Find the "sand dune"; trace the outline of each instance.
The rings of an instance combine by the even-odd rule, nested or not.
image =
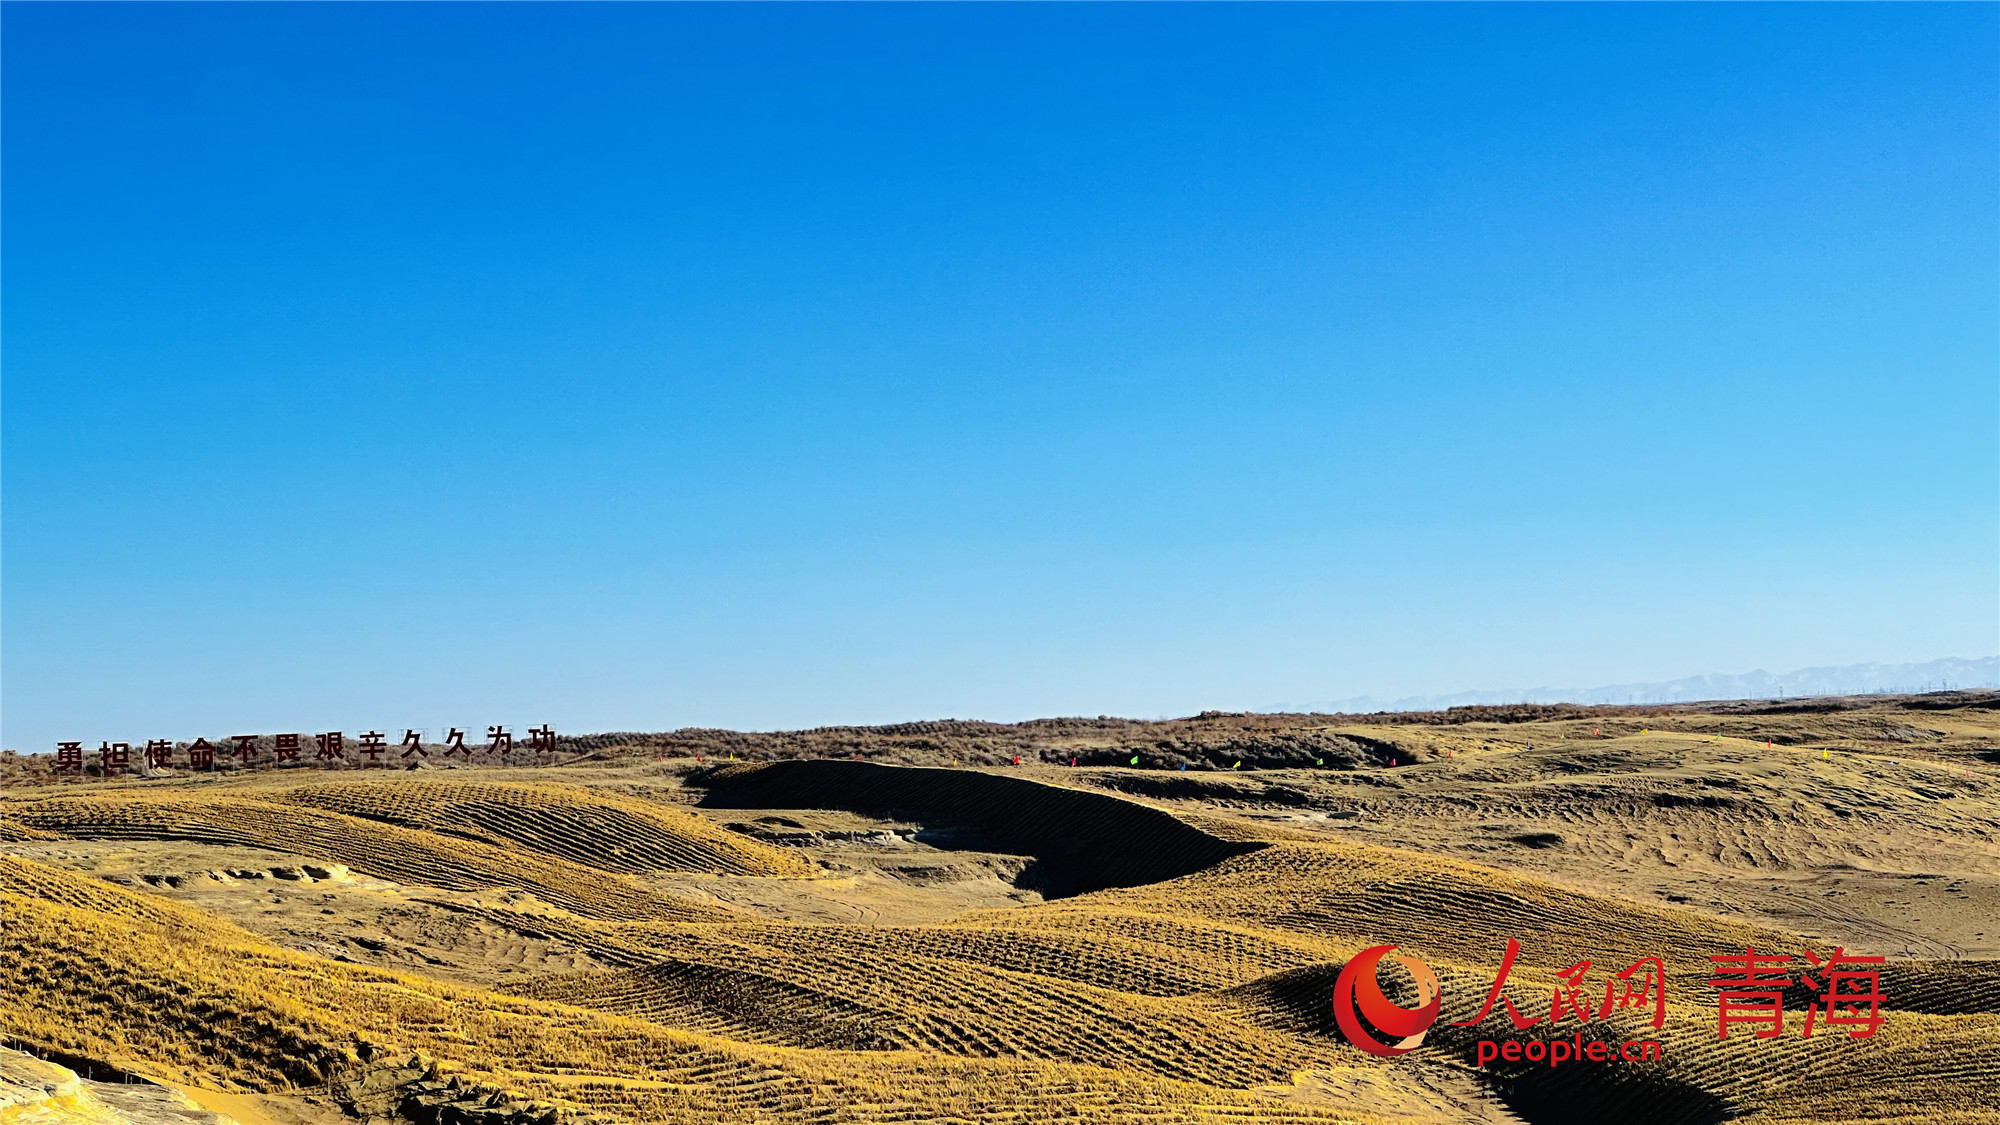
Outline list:
[[[2000,788],[1990,759],[2000,726],[1990,701],[1945,708],[1882,701],[1840,709],[1471,713],[1459,721],[1203,718],[1179,745],[1234,743],[1249,758],[1333,744],[1363,749],[1335,765],[1212,768],[1016,765],[961,767],[802,759],[711,765],[603,756],[589,766],[342,776],[310,773],[12,787],[2,807],[0,881],[7,917],[0,1011],[21,1046],[194,1088],[335,1103],[358,1081],[419,1054],[419,1072],[459,1076],[499,1125],[545,1113],[582,1121],[1603,1121],[2000,1121],[2000,929]],[[1717,1039],[1712,957],[1755,948],[1796,954],[1835,947],[1884,956],[1878,1033],[1799,1035],[1812,990],[1793,984],[1784,1036]],[[1420,1047],[1397,1059],[1358,1051],[1334,1019],[1334,984],[1349,957],[1379,943],[1415,953],[1437,976],[1444,1006]],[[1565,968],[1589,959],[1588,986],[1650,956],[1667,969],[1662,1027],[1639,1005],[1516,1033],[1500,1008],[1472,1027],[1509,939],[1520,943],[1506,993],[1527,1015],[1548,1016]],[[1662,1058],[1558,1067],[1475,1057],[1479,1041],[1556,1036],[1658,1042]],[[1413,997],[1407,977],[1387,975],[1390,996]]]

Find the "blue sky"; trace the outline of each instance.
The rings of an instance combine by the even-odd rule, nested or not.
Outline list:
[[[1288,701],[1993,654],[2000,646],[2000,17],[1995,5],[1524,6],[14,5],[4,9],[0,611],[5,745],[258,731],[552,722],[561,730],[776,727],[943,717],[1186,713]]]

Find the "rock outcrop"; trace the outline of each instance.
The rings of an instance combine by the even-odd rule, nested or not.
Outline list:
[[[421,1125],[557,1125],[560,1115],[554,1107],[516,1100],[498,1088],[467,1082],[458,1076],[440,1077],[434,1062],[415,1055],[403,1064],[375,1068],[358,1079],[335,1088],[334,1098],[344,1111],[367,1125],[395,1125],[409,1121]]]

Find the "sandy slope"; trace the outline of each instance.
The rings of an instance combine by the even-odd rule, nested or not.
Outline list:
[[[1141,765],[897,769],[842,759],[690,770],[691,762],[600,762],[585,768],[439,771],[362,779],[286,775],[11,788],[1,809],[8,921],[0,1014],[26,1040],[241,1099],[244,1113],[282,1116],[318,1083],[417,1051],[490,1085],[604,1120],[1045,1120],[1058,1110],[1092,1120],[1693,1121],[2000,1120],[2000,929],[2000,720],[1991,706],[1890,703],[1825,710],[1530,713],[1447,722],[1242,718],[1191,719],[1171,737],[1231,765],[1182,771],[1165,749]],[[1476,1037],[1514,1034],[1503,1025],[1451,1028],[1474,1014],[1507,937],[1523,944],[1510,995],[1546,1009],[1556,970],[1587,956],[1603,971],[1649,953],[1668,959],[1672,1018],[1658,1033],[1613,1015],[1600,1030],[1667,1044],[1661,1064],[1479,1071],[1468,1064]],[[1886,955],[1887,1023],[1874,1039],[1715,1040],[1707,957],[1751,945],[1791,952],[1835,946]],[[1395,1061],[1356,1052],[1330,1024],[1331,981],[1347,956],[1382,941],[1419,952],[1445,984],[1446,1012],[1421,1049]],[[1289,755],[1345,747],[1341,765],[1237,768],[1227,753]]]

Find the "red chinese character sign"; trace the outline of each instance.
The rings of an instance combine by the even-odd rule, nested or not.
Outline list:
[[[1793,983],[1786,970],[1793,958],[1787,955],[1759,954],[1749,946],[1742,955],[1712,955],[1710,959],[1716,967],[1709,983],[1718,990],[1718,1039],[1727,1039],[1731,1024],[1751,1024],[1757,1027],[1754,1033],[1760,1039],[1781,1035],[1783,1022],[1783,991]]]
[[[1665,1021],[1665,993],[1666,975],[1663,961],[1656,957],[1647,957],[1635,963],[1606,982],[1604,1001],[1598,1015],[1598,1019],[1607,1019],[1614,1009],[1614,992],[1616,992],[1616,1008],[1620,1010],[1630,1007],[1644,1008],[1648,994],[1652,997],[1653,1011],[1650,1026],[1657,1029],[1663,1026]]]
[[[1558,982],[1554,989],[1547,1021],[1551,1023],[1559,1022],[1567,1016],[1573,1015],[1578,1022],[1587,1022],[1591,1019],[1593,1004],[1591,1000],[1582,996],[1583,982],[1593,963],[1587,959],[1575,963],[1558,973]]]
[[[1849,955],[1837,946],[1824,962],[1811,950],[1803,954],[1811,963],[1813,972],[1801,973],[1803,981],[1823,990],[1808,1011],[1803,1037],[1810,1038],[1822,1006],[1827,1027],[1846,1026],[1850,1038],[1871,1038],[1883,1023],[1878,1006],[1885,998],[1880,991],[1879,971],[1885,957]],[[1851,968],[1845,966],[1873,966],[1865,969]]]
[[[300,733],[233,735],[215,745],[200,737],[185,746],[189,770],[215,772],[219,757],[234,768],[249,769],[268,761],[275,766],[316,766],[339,769],[350,763],[345,751],[352,745],[366,765],[383,765],[388,745],[384,733],[371,729],[349,741],[342,731],[326,731],[308,737]],[[58,741],[54,766],[58,775],[109,777],[134,771],[148,778],[172,771],[183,746],[170,739],[148,739],[143,745],[143,769],[137,769],[134,743],[103,740],[93,764],[82,741]],[[484,747],[467,743],[467,730],[451,726],[441,743],[445,759],[462,756],[469,762],[510,763],[517,748],[516,734],[505,724],[486,725]],[[551,724],[526,727],[524,747],[536,755],[558,754],[558,736]],[[406,727],[401,745],[401,757],[407,760],[428,758],[437,744],[426,744],[420,732]],[[307,762],[306,748],[314,750]],[[482,748],[489,758],[479,758]]]
[[[1503,990],[1521,949],[1519,940],[1510,938],[1483,1004],[1472,1020],[1454,1022],[1454,1026],[1474,1026],[1484,1021],[1498,1003],[1516,1030],[1524,1031],[1541,1024],[1571,1020],[1584,1023],[1608,1019],[1615,1010],[1652,1008],[1650,1025],[1656,1029],[1664,1025],[1666,1009],[1666,981],[1664,963],[1659,957],[1644,957],[1606,981],[1601,1004],[1595,1004],[1586,991],[1586,980],[1593,963],[1589,960],[1578,961],[1558,972],[1547,1016],[1524,1016]]]
[[[1516,939],[1510,938],[1490,989],[1480,1010],[1471,1020],[1456,1022],[1452,1026],[1473,1026],[1483,1022],[1492,1010],[1496,1001],[1503,1005],[1506,1014],[1517,1030],[1526,1030],[1541,1022],[1539,1017],[1526,1017],[1521,1014],[1511,999],[1503,994],[1503,989],[1520,950],[1520,942]]]

